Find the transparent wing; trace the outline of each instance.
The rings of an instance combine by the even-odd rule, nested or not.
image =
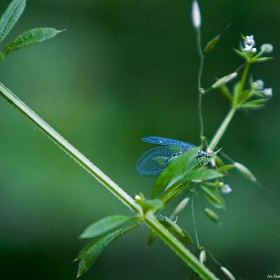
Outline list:
[[[181,147],[186,151],[190,149],[196,148],[196,146],[192,144],[185,142],[168,138],[160,137],[151,136],[149,137],[142,138],[142,141],[154,144],[173,146],[177,146]]]
[[[166,146],[162,147],[157,147],[149,150],[142,155],[138,160],[136,164],[136,167],[138,171],[141,175],[147,176],[151,176],[160,174],[172,161],[174,159],[180,155],[186,150],[181,147],[177,146]]]

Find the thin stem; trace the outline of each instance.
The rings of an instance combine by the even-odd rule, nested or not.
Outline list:
[[[200,247],[199,242],[197,231],[195,216],[194,209],[194,201],[195,191],[192,196],[191,206],[192,216],[194,226],[194,230],[195,234],[196,242],[198,248]]]
[[[236,107],[232,107],[229,112],[228,114],[222,123],[219,128],[216,132],[216,133],[212,139],[207,149],[208,152],[210,152],[214,150],[222,136],[226,130],[236,111]]]
[[[244,70],[242,75],[241,84],[240,90],[241,92],[244,88],[245,84],[248,74],[250,66],[250,62],[246,62]]]
[[[201,47],[201,38],[200,29],[198,28],[196,28],[197,42],[197,49],[199,56],[199,64],[198,79],[197,83],[198,89],[199,98],[198,96],[198,113],[200,129],[200,137],[201,145],[203,145],[203,139],[204,129],[202,113],[202,98],[201,83],[202,75],[204,64],[204,58]]]
[[[18,110],[29,119],[38,127],[49,137],[63,150],[71,157],[77,162],[85,169],[98,181],[103,185],[118,198],[127,206],[135,212],[140,214],[142,211],[139,205],[122,189],[113,181],[92,163],[82,154],[70,144],[60,135],[44,121],[25,104],[0,82],[0,94]]]
[[[161,237],[178,256],[185,262],[195,271],[197,272],[202,279],[216,280],[218,279],[208,268],[201,264],[197,258],[181,243],[167,230],[158,222],[151,212],[150,212],[146,214],[145,220],[146,224]]]

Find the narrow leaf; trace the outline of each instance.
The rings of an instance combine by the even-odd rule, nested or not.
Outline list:
[[[174,182],[174,183],[184,175],[181,174],[186,173],[195,168],[198,164],[197,160],[196,160],[199,150],[200,149],[196,148],[185,152],[177,158],[161,173],[156,182],[152,192],[152,197],[157,197],[166,187],[170,182]]]
[[[188,180],[209,180],[224,176],[223,174],[215,170],[211,169],[199,169],[201,170],[197,170],[186,175],[185,178]]]
[[[218,208],[225,208],[225,202],[223,198],[215,191],[210,188],[205,186],[201,186],[202,190],[203,190],[204,194],[209,201],[212,205]]]
[[[168,217],[164,217],[157,220],[171,233],[179,240],[183,243],[186,244],[192,245],[193,243],[192,239],[189,234],[170,219]]]
[[[11,52],[30,45],[47,40],[52,38],[62,31],[59,31],[53,28],[36,28],[23,33],[9,44],[2,52],[6,55]]]
[[[102,235],[89,244],[82,250],[74,261],[80,261],[78,271],[77,277],[79,277],[85,273],[92,266],[94,262],[107,245],[128,231],[134,228],[139,225],[139,223],[135,223],[134,225],[126,227],[126,228],[116,230]]]
[[[205,47],[203,52],[205,53],[203,54],[206,54],[213,50],[216,45],[218,42],[220,38],[220,35],[218,35],[215,37],[207,43]]]
[[[0,44],[8,34],[15,24],[19,18],[23,11],[25,6],[26,2],[25,0],[15,0],[10,3],[10,4],[2,16],[0,20]]]
[[[219,172],[221,172],[229,170],[234,168],[234,165],[223,165],[225,166],[218,167],[217,170]]]
[[[135,219],[134,217],[118,215],[112,215],[114,216],[109,216],[102,219],[92,224],[88,227],[85,230],[81,235],[80,238],[93,238],[109,231],[129,221],[131,221]]]
[[[262,99],[258,99],[247,102],[240,105],[239,104],[239,108],[243,108],[256,109],[260,108],[264,106],[264,103],[268,102],[269,98],[260,98]]]
[[[233,103],[233,98],[231,93],[227,86],[224,84],[220,87],[220,89],[224,95],[230,102],[231,103]]]

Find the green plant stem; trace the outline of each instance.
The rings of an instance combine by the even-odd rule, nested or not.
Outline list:
[[[247,61],[243,72],[242,75],[240,90],[241,92],[244,88],[245,84],[248,74],[250,66],[250,62]]]
[[[208,269],[208,268],[201,264],[197,258],[181,243],[167,230],[158,222],[151,212],[148,212],[145,218],[145,221],[147,225],[163,239],[174,252],[196,272],[197,272],[202,279],[213,280],[219,279]]]
[[[142,208],[134,202],[134,200],[115,183],[92,163],[82,154],[70,144],[26,105],[0,82],[0,95],[15,107],[19,111],[30,120],[58,145],[64,151],[84,168],[103,185],[133,211],[143,216]],[[218,279],[205,266],[201,264],[195,256],[188,250],[170,233],[156,220],[152,213],[148,213],[144,218],[147,225],[159,236],[163,239],[165,243],[195,271],[204,279],[214,280]]]
[[[200,29],[198,28],[196,28],[196,32],[197,38],[196,37],[197,43],[197,49],[199,57],[199,66],[197,86],[198,86],[198,95],[199,93],[198,102],[198,113],[200,129],[200,136],[201,146],[203,146],[203,139],[204,129],[202,113],[202,98],[201,83],[202,75],[204,64],[204,58],[201,47],[201,38]]]
[[[207,149],[207,152],[210,152],[214,150],[218,143],[221,138],[226,130],[236,111],[236,107],[232,107],[228,113],[224,120],[217,131],[216,132],[209,145]]]
[[[194,203],[195,193],[195,189],[194,191],[191,198],[191,208],[192,216],[194,227],[194,231],[196,242],[196,244],[198,248],[200,247],[199,242],[197,231],[196,222],[194,208]]]
[[[38,127],[49,137],[63,150],[71,157],[90,173],[93,177],[103,185],[112,193],[118,198],[127,206],[135,212],[139,214],[143,213],[142,212],[141,207],[122,189],[106,175],[92,163],[82,154],[69,143],[60,135],[44,121],[25,104],[0,82],[0,94],[18,110],[29,119]]]

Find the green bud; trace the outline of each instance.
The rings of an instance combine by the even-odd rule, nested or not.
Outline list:
[[[237,76],[237,72],[234,72],[229,75],[223,77],[214,83],[211,87],[213,88],[217,88],[225,84]]]

